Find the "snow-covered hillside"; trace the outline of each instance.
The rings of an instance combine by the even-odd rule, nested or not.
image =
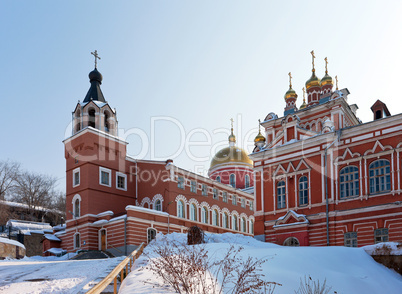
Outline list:
[[[376,294],[400,294],[402,287],[402,277],[393,271],[377,263],[362,248],[330,247],[285,247],[257,241],[252,238],[240,235],[227,233],[220,235],[207,234],[208,243],[204,245],[209,252],[209,256],[218,258],[226,253],[231,244],[237,244],[245,247],[241,253],[242,257],[252,256],[256,258],[269,258],[262,266],[266,280],[282,284],[282,286],[277,286],[274,293],[290,294],[297,290],[300,284],[300,279],[310,276],[314,280],[318,279],[321,283],[326,279],[327,285],[333,287],[331,292],[357,294],[355,293]],[[151,293],[175,293],[165,287],[154,288],[153,284],[156,280],[152,273],[144,268],[147,259],[143,256],[135,262],[135,269],[123,283],[119,293],[123,294],[132,293],[140,294]],[[166,238],[158,236],[156,242],[177,242],[185,242],[186,238],[184,234],[173,233]],[[152,255],[151,245],[144,250]]]

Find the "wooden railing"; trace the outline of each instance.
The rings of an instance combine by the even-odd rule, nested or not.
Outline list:
[[[98,294],[102,292],[113,280],[114,284],[114,294],[118,293],[117,292],[117,278],[120,273],[120,282],[122,282],[125,277],[124,274],[124,269],[127,276],[134,262],[142,253],[145,246],[143,242],[142,244],[129,255],[118,265],[101,281],[88,291],[87,294]]]

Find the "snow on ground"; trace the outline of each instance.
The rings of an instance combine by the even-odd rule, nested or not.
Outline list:
[[[68,254],[61,257],[42,257],[38,256],[32,257],[26,257],[20,260],[6,260],[0,261],[0,293],[19,293],[23,294],[32,293],[79,293],[84,286],[99,277],[104,277],[118,264],[125,258],[123,257],[106,259],[90,260],[67,260]]]
[[[231,244],[237,244],[245,247],[241,254],[245,258],[251,256],[259,259],[264,258],[268,259],[262,266],[266,281],[271,281],[283,284],[275,289],[275,294],[287,294],[292,293],[299,288],[300,280],[307,276],[311,276],[313,280],[319,279],[321,285],[326,278],[327,285],[332,287],[331,293],[336,292],[346,294],[351,293],[380,294],[384,293],[391,294],[400,294],[402,287],[402,276],[376,262],[361,248],[331,247],[286,247],[258,241],[250,237],[228,233],[220,235],[207,234],[207,244],[198,246],[205,246],[211,256],[218,258],[226,253]],[[136,261],[134,269],[124,281],[120,289],[120,294],[134,293],[138,294],[153,293],[158,294],[175,293],[170,288],[154,288],[152,283],[159,282],[149,270],[143,270],[148,260],[143,256]],[[186,243],[186,235],[176,233],[163,237],[158,235],[155,242],[164,242],[165,238],[170,242]],[[151,245],[144,250],[152,256]]]

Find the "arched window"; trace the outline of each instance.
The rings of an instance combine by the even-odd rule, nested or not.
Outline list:
[[[286,206],[286,193],[285,182],[283,181],[279,181],[277,185],[277,207],[278,209],[285,208]]]
[[[202,207],[202,212],[201,214],[202,218],[202,222],[206,224],[208,224],[208,209],[206,207]]]
[[[95,111],[94,109],[90,109],[88,112],[88,126],[95,128]]]
[[[249,175],[245,175],[245,188],[251,187],[250,186],[250,176]]]
[[[181,200],[177,202],[177,216],[181,218],[185,218],[184,207],[184,205],[183,200],[182,202]]]
[[[75,249],[79,249],[81,247],[80,244],[81,246],[80,239],[80,233],[77,232],[74,236],[74,247]]]
[[[250,220],[249,223],[249,232],[250,234],[254,234],[254,224],[253,220]]]
[[[156,236],[156,230],[153,228],[148,228],[147,231],[147,242],[150,243]]]
[[[235,174],[230,174],[230,185],[235,188],[236,186],[236,179]]]
[[[238,216],[234,215],[232,217],[232,230],[238,230],[237,217]]]
[[[219,224],[219,222],[218,215],[219,215],[217,210],[215,208],[212,213],[212,224],[216,226],[220,225]]]
[[[74,217],[76,217],[76,218],[80,216],[80,200],[77,198],[74,203]]]
[[[195,205],[194,203],[190,205],[190,220],[195,221],[197,221],[197,210],[196,203]]]
[[[162,209],[161,200],[157,199],[159,200],[156,200],[155,204],[155,208],[153,208],[157,211],[162,211]]]
[[[246,232],[247,230],[246,225],[246,221],[244,217],[242,217],[241,220],[241,230],[242,232]]]
[[[383,192],[390,191],[391,187],[390,182],[390,165],[389,161],[384,159],[379,159],[381,160],[377,160],[370,164],[369,168],[370,186],[370,194],[374,194]]]
[[[80,213],[81,213],[80,210],[81,198],[79,194],[76,194],[73,198],[72,202],[73,208],[73,217],[76,218],[80,217],[81,216]]]
[[[306,176],[302,176],[299,180],[299,204],[300,206],[309,204],[308,203],[308,180]]]
[[[288,238],[284,241],[283,246],[296,246],[294,247],[300,246],[300,244],[297,238],[293,237],[290,237]]]
[[[217,182],[221,182],[221,177],[219,176],[217,176],[216,179]]]
[[[228,214],[226,213],[224,213],[222,217],[222,227],[225,228],[229,228],[229,221]]]
[[[354,166],[350,166],[344,167],[340,172],[340,199],[342,199],[350,197],[354,197],[359,195],[359,176],[358,167]]]

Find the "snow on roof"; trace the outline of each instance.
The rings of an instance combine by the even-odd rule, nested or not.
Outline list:
[[[165,212],[159,211],[152,209],[137,206],[129,205],[124,209],[129,210],[135,210],[139,211],[146,212],[154,214],[158,214],[166,216],[170,215],[169,214]]]
[[[110,219],[110,222],[122,219],[124,219],[128,216],[126,214],[121,216],[120,216]]]
[[[50,248],[49,250],[45,251],[45,253],[48,252],[53,254],[56,255],[62,254],[67,252],[67,251],[61,248]]]
[[[61,225],[57,225],[53,227],[53,230],[58,231],[65,230],[66,229],[66,225],[64,224],[59,224]]]
[[[44,237],[49,240],[54,241],[60,241],[61,243],[61,240],[57,237],[55,235],[49,234],[44,234]]]
[[[0,237],[0,243],[2,243],[14,245],[22,248],[25,249],[25,246],[19,242],[14,240]]]
[[[93,221],[92,225],[102,225],[108,223],[108,221],[106,220],[99,220],[94,222]]]
[[[402,243],[400,242],[381,242],[383,243],[378,243],[373,245],[363,246],[362,248],[370,255],[402,255]]]
[[[18,207],[27,209],[30,207],[26,204],[20,203],[8,201],[2,200],[0,200],[0,204],[2,204],[13,207]],[[40,211],[47,211],[59,214],[63,214],[63,212],[58,210],[46,208],[47,207],[37,206],[36,205],[35,210]]]
[[[15,229],[19,230],[23,233],[27,235],[30,235],[30,233],[34,233],[43,234],[46,232],[53,232],[53,230],[49,223],[34,222],[17,220],[9,220],[6,225],[6,226],[10,226]]]
[[[100,217],[109,215],[113,215],[114,214],[113,211],[104,211],[106,212],[102,212],[98,214],[97,213],[97,217]]]

